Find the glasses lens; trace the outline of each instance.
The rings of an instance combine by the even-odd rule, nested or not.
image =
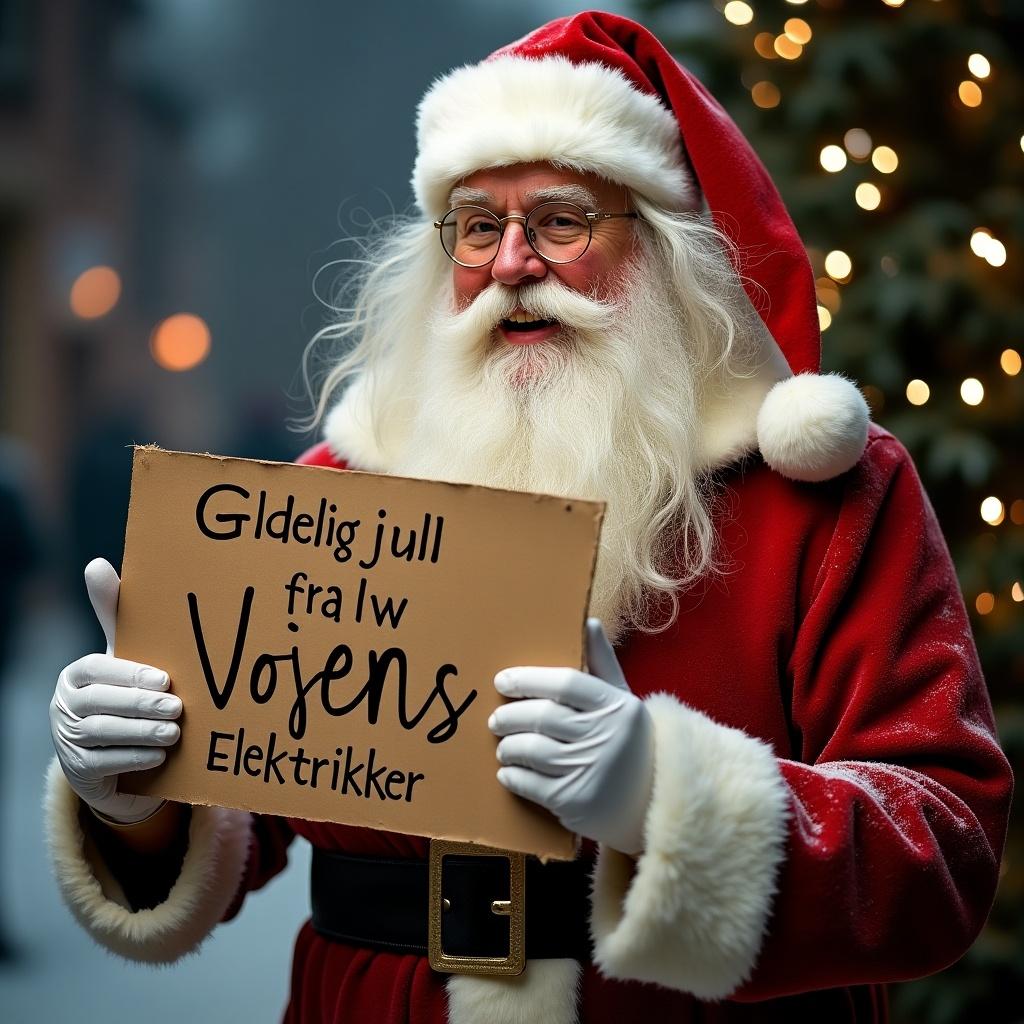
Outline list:
[[[486,209],[464,205],[449,211],[443,219],[440,231],[441,241],[446,253],[456,262],[468,267],[483,266],[495,258],[500,243],[501,229],[498,219]]]
[[[588,248],[591,238],[591,225],[583,210],[573,204],[563,203],[544,203],[535,208],[529,215],[525,226],[535,250],[545,259],[554,263],[568,263],[580,257]]]

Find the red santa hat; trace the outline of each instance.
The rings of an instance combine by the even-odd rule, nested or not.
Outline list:
[[[757,444],[767,464],[784,475],[804,482],[829,479],[851,468],[861,455],[867,437],[868,410],[858,388],[838,375],[819,375],[820,339],[813,273],[797,231],[763,165],[730,117],[692,74],[682,67],[647,29],[618,15],[591,11],[553,21],[475,65],[460,67],[432,84],[418,112],[418,154],[413,174],[414,194],[421,209],[433,218],[444,213],[451,188],[469,173],[485,168],[538,160],[591,172],[627,187],[668,210],[698,210],[702,198],[717,226],[736,242],[741,280],[764,325],[758,373],[736,381],[726,399],[706,411],[706,457],[709,465],[737,457]]]

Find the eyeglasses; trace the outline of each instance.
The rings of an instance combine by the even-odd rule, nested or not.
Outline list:
[[[587,250],[591,242],[594,222],[618,218],[637,218],[637,212],[610,213],[585,211],[574,204],[562,202],[545,202],[534,208],[527,216],[511,215],[500,218],[486,208],[468,205],[452,208],[433,226],[439,230],[442,247],[451,260],[463,267],[476,268],[486,266],[496,258],[507,222],[514,221],[522,224],[527,242],[536,254],[548,263],[567,264],[579,259]]]

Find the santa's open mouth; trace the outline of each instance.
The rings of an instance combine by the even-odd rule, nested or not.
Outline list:
[[[537,343],[550,337],[558,331],[560,324],[555,320],[535,318],[528,314],[518,313],[508,318],[501,320],[499,324],[499,330],[507,342],[518,344],[526,344]]]

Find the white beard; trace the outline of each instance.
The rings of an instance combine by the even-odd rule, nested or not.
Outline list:
[[[397,474],[606,501],[607,505],[589,614],[600,617],[613,638],[629,627],[652,628],[663,615],[680,561],[692,547],[686,538],[695,522],[707,535],[710,530],[697,455],[699,385],[707,373],[686,350],[685,329],[678,306],[647,261],[628,266],[616,302],[599,302],[550,281],[515,289],[494,283],[460,313],[450,313],[451,297],[445,295],[429,324],[420,359],[400,372],[415,398],[409,428],[391,471]],[[555,339],[536,345],[511,345],[494,332],[498,322],[519,306],[535,318],[558,320],[564,327]]]

